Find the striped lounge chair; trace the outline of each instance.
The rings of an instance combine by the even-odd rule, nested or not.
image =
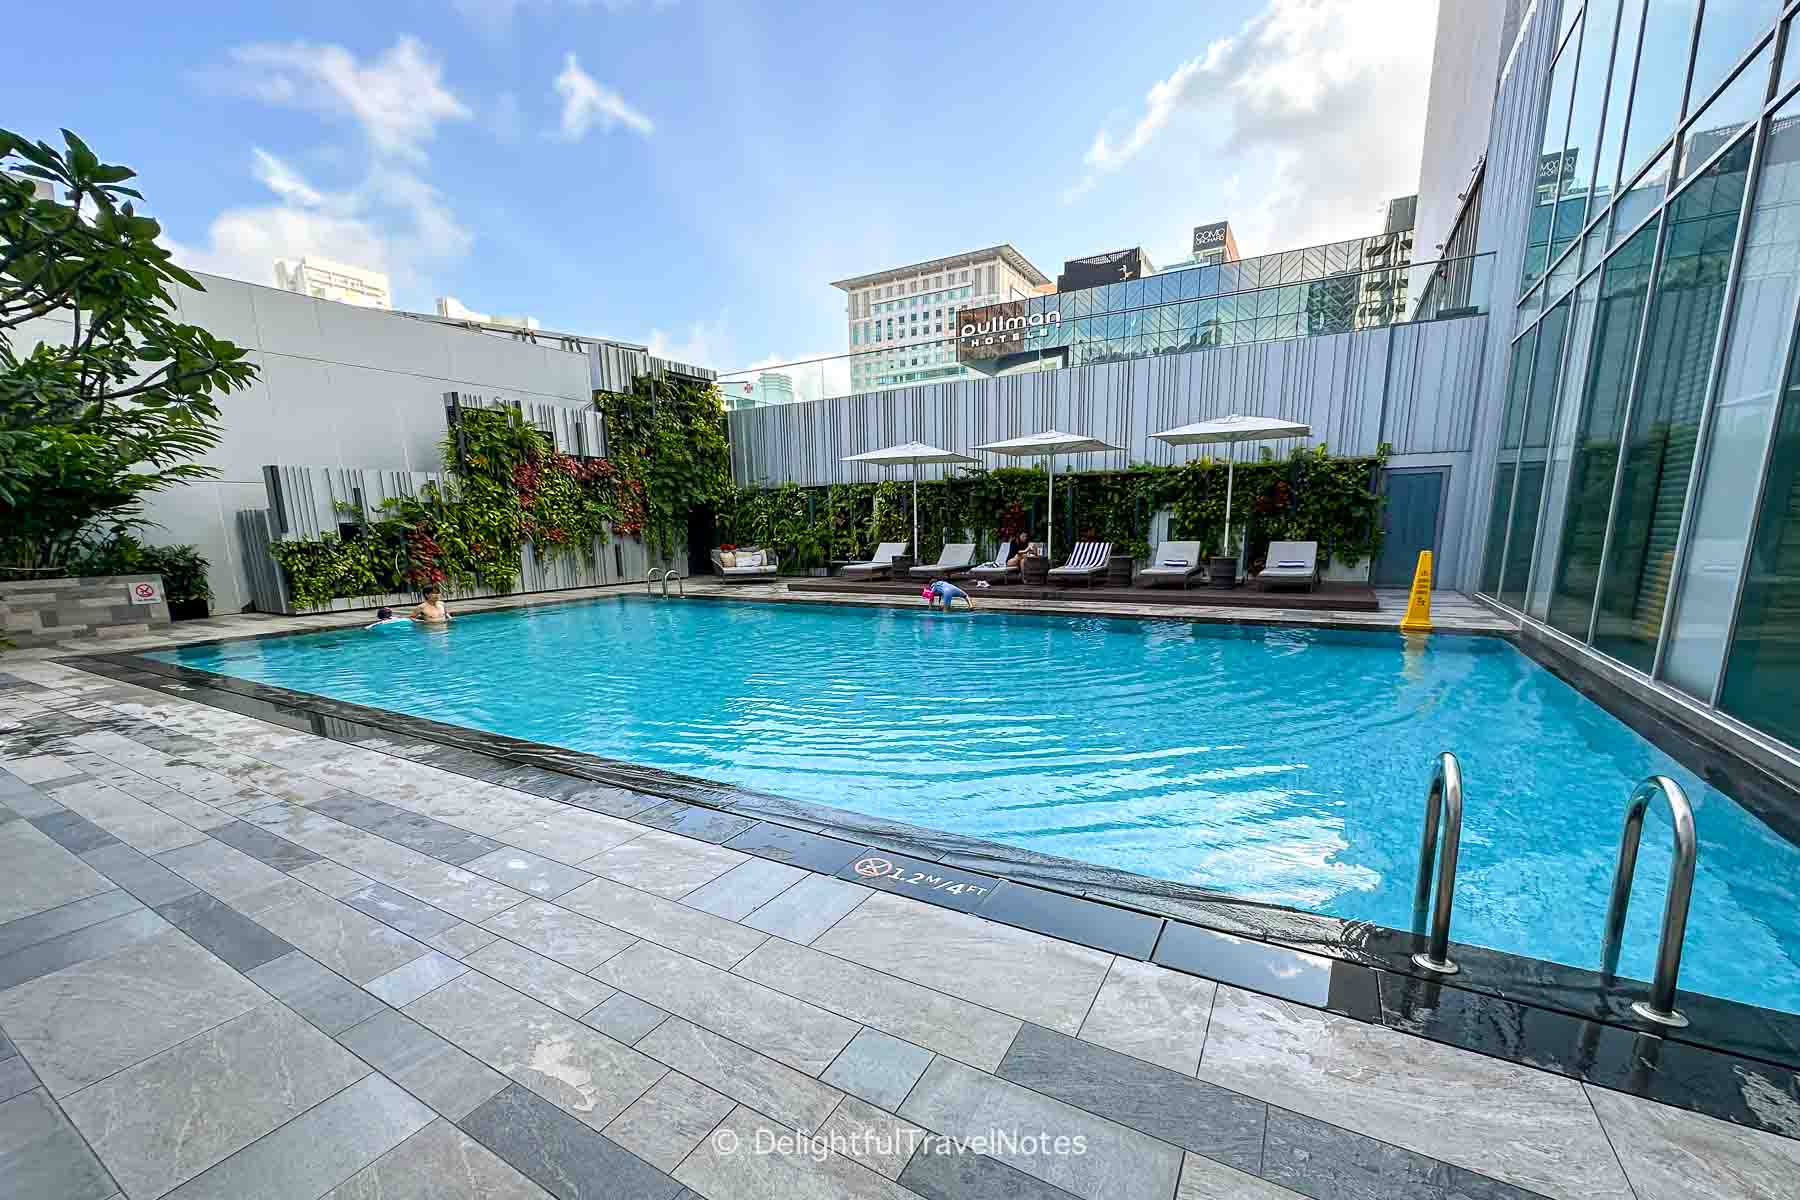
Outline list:
[[[1112,552],[1112,544],[1100,542],[1083,542],[1076,545],[1068,560],[1061,566],[1048,570],[1048,579],[1053,582],[1066,585],[1081,579],[1091,588],[1096,579],[1104,579],[1108,570],[1108,561]]]

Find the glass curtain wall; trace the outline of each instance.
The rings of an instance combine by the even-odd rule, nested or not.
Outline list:
[[[1522,605],[1528,579],[1541,502],[1550,428],[1562,357],[1564,335],[1569,322],[1571,303],[1566,299],[1554,306],[1537,328],[1537,342],[1521,424],[1523,429],[1516,472],[1517,480],[1499,593],[1504,603],[1517,607]]]
[[[1493,497],[1487,534],[1481,590],[1490,594],[1498,593],[1519,452],[1521,425],[1530,378],[1533,353],[1538,334],[1535,329],[1514,343],[1507,397],[1502,422],[1502,445],[1496,470]]]
[[[1699,427],[1748,172],[1751,141],[1743,138],[1665,209],[1662,257],[1654,282],[1639,388],[1633,403],[1610,531],[1610,553],[1604,572],[1594,636],[1594,647],[1646,673],[1652,669],[1669,589]]]
[[[1800,744],[1800,412],[1800,92],[1800,40],[1776,19],[1797,6],[1765,0],[1592,0],[1565,4],[1566,38],[1542,84],[1547,111],[1538,164],[1540,191],[1524,231],[1527,281],[1504,399],[1496,487],[1479,587],[1488,594],[1599,652],[1773,737]],[[1584,210],[1566,230],[1542,211],[1574,201]],[[1557,194],[1547,205],[1543,187],[1554,146]]]
[[[1598,579],[1631,379],[1633,375],[1658,228],[1654,222],[1644,227],[1611,255],[1602,269],[1593,347],[1584,384],[1582,416],[1577,428],[1558,556],[1552,576],[1547,619],[1555,629],[1586,642]]]
[[[1750,529],[1756,518],[1758,471],[1778,404],[1784,395],[1784,378],[1800,289],[1800,120],[1800,101],[1790,101],[1777,112],[1758,174],[1708,440],[1706,468],[1686,547],[1666,659],[1666,678],[1702,701],[1710,700],[1717,684]]]

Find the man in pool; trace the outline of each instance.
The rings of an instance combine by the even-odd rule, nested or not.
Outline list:
[[[972,599],[962,589],[946,580],[939,579],[922,589],[922,598],[926,599],[929,607],[935,608],[936,604],[941,601],[946,612],[950,611],[955,600],[959,598],[972,610]]]
[[[412,620],[423,623],[446,624],[452,619],[442,599],[440,589],[434,585],[427,585],[422,594],[422,601],[410,614]]]

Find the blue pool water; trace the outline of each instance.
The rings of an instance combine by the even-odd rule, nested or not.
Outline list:
[[[1675,776],[1694,802],[1701,847],[1682,985],[1717,995],[1800,1012],[1800,851],[1502,640],[1435,635],[1416,650],[1396,635],[1042,616],[620,599],[464,616],[446,630],[351,631],[186,648],[160,656],[202,669],[572,748],[1348,918],[1408,926],[1427,769],[1439,750],[1454,750],[1464,769],[1466,808],[1455,938],[1576,965],[1594,967],[1624,801],[1635,782],[1655,771]],[[1647,828],[1622,968],[1647,979],[1670,855],[1667,819],[1654,812]]]

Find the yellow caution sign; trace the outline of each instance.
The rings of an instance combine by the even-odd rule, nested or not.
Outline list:
[[[1401,631],[1418,632],[1431,631],[1430,609],[1432,578],[1432,552],[1422,551],[1419,556],[1411,589],[1407,611],[1400,625]]]

